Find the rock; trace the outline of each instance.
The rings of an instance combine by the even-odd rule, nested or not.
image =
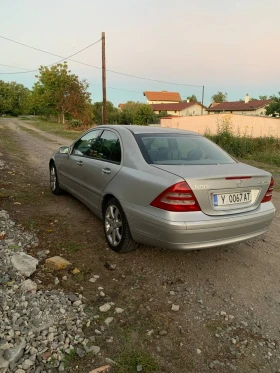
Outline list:
[[[77,268],[75,268],[72,272],[74,275],[80,273],[80,270]]]
[[[80,300],[79,299],[75,294],[71,293],[69,295],[68,293],[68,298],[71,302],[75,302]]]
[[[2,356],[0,356],[0,368],[4,368],[8,368],[9,364],[14,363],[16,363],[23,355],[26,344],[25,340],[21,340],[21,342],[17,345],[14,346],[14,347],[4,350]]]
[[[56,256],[46,259],[45,264],[45,266],[51,269],[58,270],[64,269],[72,265],[70,262],[63,258],[59,256]]]
[[[109,373],[111,369],[112,368],[108,365],[104,366],[103,366],[95,369],[89,372],[90,373]]]
[[[6,232],[5,231],[1,231],[3,232],[0,232],[0,240],[4,240],[5,236],[6,236]]]
[[[95,283],[97,279],[95,278],[90,278],[89,281],[90,282],[94,283],[94,281]]]
[[[107,317],[109,318],[106,318],[104,322],[105,322],[105,324],[109,326],[109,325],[113,320],[115,318],[111,317]]]
[[[94,354],[98,354],[100,351],[100,347],[98,346],[91,346],[90,350],[91,348],[91,350]]]
[[[20,288],[23,292],[35,294],[37,290],[37,284],[33,281],[29,279],[25,280],[22,284]]]
[[[105,304],[99,307],[100,312],[106,312],[111,309],[111,305],[109,303],[105,303]]]
[[[197,354],[201,354],[203,352],[199,349],[196,349]]]
[[[76,351],[77,355],[81,358],[83,358],[84,357],[86,353],[83,349],[79,348],[77,348]]]
[[[225,311],[221,311],[220,314],[222,316],[226,316],[227,315]]]
[[[57,285],[60,283],[59,279],[56,277],[54,281],[54,284]]]
[[[116,264],[113,264],[107,261],[106,261],[104,265],[106,269],[110,270],[114,270],[116,268]]]
[[[24,373],[26,372],[22,369],[17,369],[15,373]]]
[[[142,365],[137,365],[137,372],[142,372],[143,369]]]
[[[113,360],[109,358],[105,358],[105,362],[111,365],[117,365],[116,361]]]
[[[160,332],[159,330],[159,335],[162,336],[164,336],[168,334],[166,330],[161,330]]]
[[[63,372],[65,370],[65,366],[64,362],[61,362],[59,366],[59,367],[58,371],[61,372]]]
[[[36,270],[36,268],[38,264],[38,260],[29,255],[28,255],[23,252],[21,252],[16,254],[11,258],[11,262],[14,268],[21,274],[26,277],[28,277],[32,275]]]
[[[116,307],[118,308],[115,308],[115,312],[118,314],[120,314],[124,312],[124,309],[120,308]]]
[[[26,359],[22,364],[22,368],[25,370],[27,370],[34,364],[30,359]]]
[[[175,312],[179,311],[180,307],[179,305],[172,304],[171,310]]]

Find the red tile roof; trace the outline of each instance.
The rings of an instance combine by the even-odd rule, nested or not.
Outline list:
[[[181,103],[176,103],[152,104],[153,111],[181,111],[190,107],[194,105],[200,105],[201,107],[201,104],[197,102],[179,102]],[[203,107],[205,108],[204,105]]]
[[[273,100],[269,99],[267,100],[256,100],[250,101],[246,103],[242,101],[232,102],[224,102],[211,107],[206,110],[211,112],[218,111],[252,111],[267,105]]]
[[[127,104],[120,103],[118,106],[122,111]]]
[[[157,92],[146,91],[143,93],[149,101],[168,101],[181,102],[181,97],[179,93],[177,92],[169,92],[167,91]]]

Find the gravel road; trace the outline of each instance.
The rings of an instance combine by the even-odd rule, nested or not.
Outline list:
[[[48,214],[61,215],[63,219],[73,223],[73,229],[91,233],[94,226],[93,239],[99,243],[92,252],[88,246],[83,257],[79,257],[80,262],[94,263],[96,269],[100,266],[101,279],[104,269],[100,263],[108,259],[117,263],[117,269],[109,274],[101,285],[110,296],[111,301],[123,299],[125,309],[127,299],[132,299],[136,306],[130,309],[139,314],[133,315],[140,320],[143,315],[152,317],[156,326],[150,329],[143,327],[137,338],[145,340],[144,346],[148,347],[165,372],[191,372],[200,373],[212,371],[223,372],[280,372],[280,325],[280,218],[279,214],[280,202],[280,193],[274,193],[273,201],[278,211],[270,229],[264,236],[242,243],[230,246],[190,252],[165,250],[146,247],[140,247],[137,251],[124,255],[118,255],[107,251],[100,222],[82,204],[67,195],[59,197],[59,206],[67,210],[67,214],[57,207],[57,197],[48,197],[48,206],[44,209]],[[31,172],[45,189],[48,183],[48,161],[53,151],[62,145],[68,145],[71,141],[37,130],[35,134],[30,131],[23,131],[21,126],[34,131],[33,126],[16,119],[0,119],[0,127],[11,129],[19,146],[27,156],[26,172]],[[84,296],[93,302],[92,291],[83,283]]]

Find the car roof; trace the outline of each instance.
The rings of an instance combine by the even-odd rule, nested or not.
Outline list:
[[[169,134],[167,133],[174,134],[197,135],[201,136],[201,135],[195,132],[185,130],[181,130],[174,128],[168,128],[156,126],[132,125],[125,125],[119,124],[117,125],[102,125],[98,127],[103,128],[108,128],[124,130],[128,130],[134,134],[161,134],[159,133],[165,134]]]

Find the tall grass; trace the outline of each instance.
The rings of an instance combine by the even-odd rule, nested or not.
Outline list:
[[[280,166],[280,139],[273,137],[263,137],[253,138],[252,134],[248,134],[246,130],[242,135],[239,129],[236,134],[233,132],[230,115],[225,115],[222,119],[217,122],[217,134],[211,134],[210,131],[206,131],[205,136],[207,137],[225,150],[234,157],[246,159],[266,163],[271,165]]]

